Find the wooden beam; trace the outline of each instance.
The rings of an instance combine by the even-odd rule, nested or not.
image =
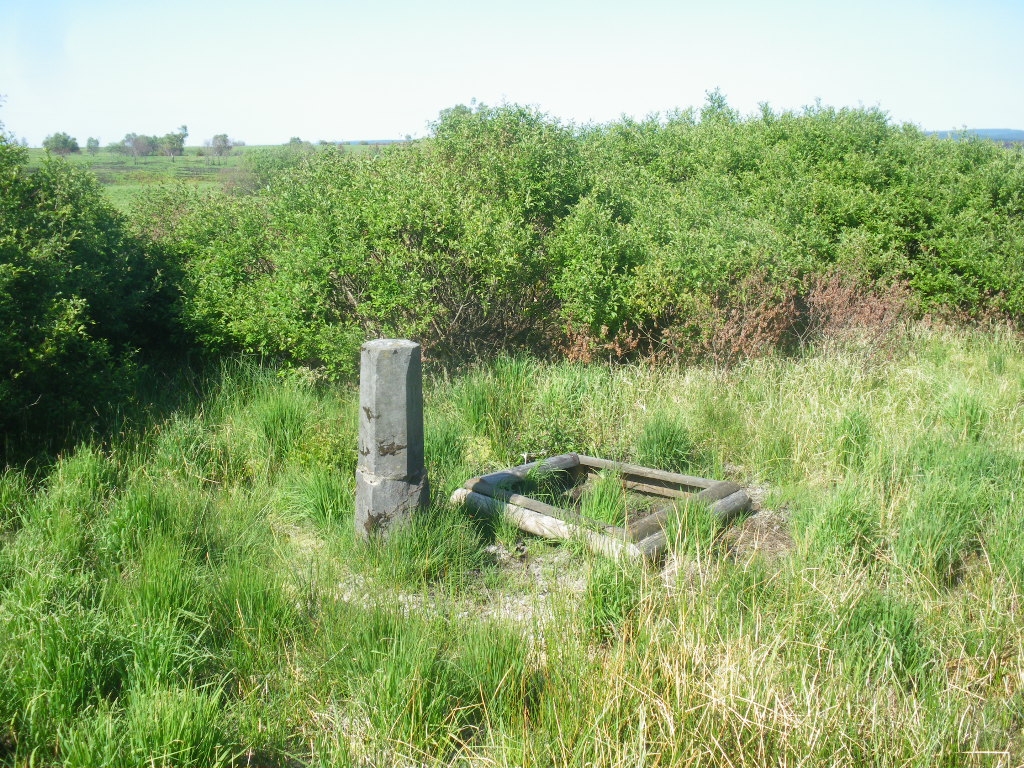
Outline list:
[[[634,522],[628,526],[629,536],[635,541],[641,541],[663,528],[677,505],[668,505],[641,519]],[[688,496],[692,503],[712,504],[741,490],[740,486],[734,483],[726,481],[719,481],[697,494]]]
[[[721,523],[725,523],[734,516],[749,509],[751,505],[751,500],[745,491],[739,490],[711,504],[711,510]],[[655,559],[668,549],[668,540],[666,531],[662,528],[637,542],[636,547],[649,559]]]
[[[692,491],[683,491],[675,488],[648,483],[623,479],[621,484],[625,489],[663,498],[678,499],[682,499],[689,498],[695,495]]]
[[[623,540],[627,540],[627,531],[623,528],[602,523],[583,516],[571,510],[553,506],[527,496],[515,493],[501,487],[496,487],[483,478],[476,478],[466,483],[463,488],[501,501],[519,506],[549,517],[557,518],[575,525],[592,529],[604,534]]]
[[[623,475],[641,478],[662,485],[690,488],[695,491],[699,491],[709,487],[719,481],[699,477],[686,475],[624,463],[610,461],[603,459],[578,454],[579,465],[613,471]]]
[[[561,471],[569,471],[580,465],[580,460],[578,454],[571,453],[554,456],[543,460],[531,462],[508,469],[473,478],[464,486],[468,488],[470,483],[482,480],[496,487],[503,487],[508,488],[527,479],[530,472],[549,473]]]
[[[550,539],[565,540],[579,537],[591,551],[616,559],[622,557],[637,559],[641,557],[640,551],[632,543],[595,532],[521,506],[478,493],[465,488],[455,490],[451,498],[452,503],[463,503],[486,514],[501,514],[522,530]]]

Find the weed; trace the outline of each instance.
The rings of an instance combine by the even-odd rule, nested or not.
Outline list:
[[[871,487],[855,476],[828,494],[813,500],[800,500],[796,502],[793,516],[796,532],[802,539],[802,550],[809,561],[843,567],[851,561],[863,565],[870,564],[882,542],[882,501]]]
[[[32,500],[28,481],[23,473],[7,467],[0,474],[0,536],[20,524],[25,514],[26,506]]]
[[[266,394],[253,400],[246,408],[246,418],[254,425],[260,452],[275,462],[281,462],[302,439],[310,426],[311,418],[315,413],[315,401],[307,393],[292,387],[270,387]]]
[[[511,464],[519,457],[516,452],[524,442],[524,427],[528,413],[527,406],[537,373],[536,364],[524,358],[500,358],[486,369],[474,371],[468,374],[456,389],[455,394],[459,409],[471,430],[477,435],[488,439],[493,447],[502,451],[501,455],[504,463]]]
[[[759,617],[772,616],[784,596],[781,582],[783,577],[774,571],[760,558],[755,558],[743,563],[726,563],[706,586],[709,592],[709,603],[713,606],[714,616],[713,624],[723,636],[734,636],[747,630],[751,621],[757,622]]]
[[[893,549],[898,563],[917,572],[930,583],[938,586],[952,584],[960,577],[966,557],[977,548],[982,509],[984,505],[983,498],[977,487],[972,485],[969,476],[954,481],[941,477],[926,477],[916,490],[902,518],[900,529],[893,542]]]
[[[840,464],[847,469],[859,469],[863,465],[872,441],[872,427],[865,414],[860,408],[854,408],[844,413],[836,426],[832,442],[834,447],[835,454]]]
[[[350,476],[341,474],[338,470],[319,468],[307,469],[297,476],[287,496],[289,507],[318,525],[327,528],[341,529],[345,523],[351,523],[355,497],[354,484]]]
[[[950,396],[945,405],[943,415],[959,438],[977,442],[981,438],[989,420],[989,412],[976,395],[968,392],[957,391]]]
[[[467,437],[454,418],[432,418],[425,425],[424,450],[432,486],[438,493],[447,497],[468,478],[466,463]]]
[[[413,516],[408,522],[393,529],[386,540],[372,539],[355,550],[361,566],[373,573],[385,583],[397,588],[421,588],[427,585],[440,583],[457,590],[466,585],[469,578],[484,565],[483,543],[470,521],[448,506],[439,506]]]
[[[221,711],[223,692],[215,687],[184,686],[171,688],[159,687],[132,690],[127,698],[124,719],[125,762],[132,764],[170,764],[186,766],[216,766],[229,764],[232,756],[232,742],[224,727]]]

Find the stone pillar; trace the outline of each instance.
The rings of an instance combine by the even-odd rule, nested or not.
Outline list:
[[[389,529],[406,520],[416,509],[429,504],[429,489],[424,457],[421,360],[419,344],[405,340],[381,339],[365,343],[361,349],[359,454],[356,472],[356,498],[355,527],[357,538],[367,538],[373,535],[387,536]]]

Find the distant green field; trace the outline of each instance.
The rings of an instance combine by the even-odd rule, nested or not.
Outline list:
[[[230,155],[223,157],[203,156],[199,147],[187,147],[184,156],[176,157],[154,156],[136,158],[115,154],[103,148],[93,155],[84,151],[66,156],[68,161],[80,167],[88,167],[102,177],[101,181],[107,182],[102,175],[121,176],[127,174],[136,174],[187,175],[198,172],[215,174],[226,168],[240,167],[244,153],[257,147],[241,147],[234,149]],[[39,148],[29,148],[29,169],[40,166],[47,154],[46,150]]]
[[[203,148],[187,146],[184,156],[173,157],[157,156],[134,158],[113,153],[103,147],[94,156],[84,151],[66,156],[69,163],[87,169],[95,173],[109,199],[121,210],[127,210],[141,192],[152,185],[170,182],[185,182],[204,189],[223,190],[243,181],[246,173],[244,155],[254,150],[269,148],[274,145],[237,147],[227,156],[217,157],[206,154]],[[379,142],[355,142],[343,144],[344,151],[360,153],[373,151],[383,145]],[[28,168],[33,171],[41,166],[48,152],[41,148],[29,148]]]
[[[184,156],[176,157],[157,156],[136,158],[115,154],[103,149],[94,155],[83,152],[66,156],[68,162],[94,172],[111,201],[120,209],[126,210],[141,191],[151,185],[169,182],[184,182],[211,189],[221,189],[239,179],[243,172],[243,156],[248,147],[238,148],[225,158],[200,155],[199,148],[189,147]],[[48,154],[44,149],[32,148],[29,152],[29,170],[40,167]]]

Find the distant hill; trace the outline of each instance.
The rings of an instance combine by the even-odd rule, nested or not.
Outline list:
[[[927,134],[934,135],[940,138],[951,138],[956,139],[965,133],[979,138],[986,139],[998,142],[1011,143],[1024,143],[1024,130],[1010,129],[967,129],[955,131],[931,131]]]

